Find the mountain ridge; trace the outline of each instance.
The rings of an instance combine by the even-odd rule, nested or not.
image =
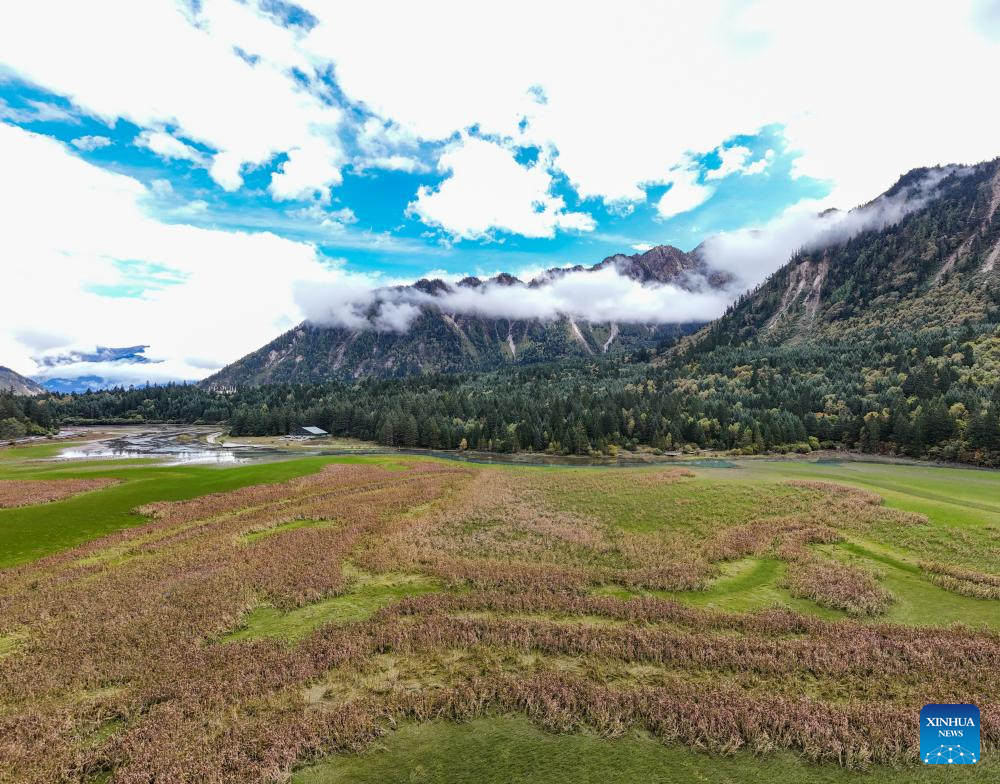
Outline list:
[[[881,196],[846,213],[810,246],[794,254],[761,284],[738,298],[718,320],[681,324],[593,323],[564,316],[547,320],[494,318],[448,311],[433,304],[433,298],[447,292],[491,286],[538,288],[570,274],[596,273],[609,268],[642,285],[672,284],[693,291],[701,286],[723,291],[733,278],[712,268],[705,243],[688,252],[664,244],[633,255],[614,254],[593,265],[549,269],[526,283],[504,272],[486,281],[471,276],[455,283],[425,278],[396,291],[412,290],[427,296],[407,331],[326,327],[306,321],[200,383],[211,390],[275,382],[303,382],[490,370],[526,363],[605,356],[621,356],[678,343],[676,351],[703,351],[749,341],[773,345],[813,339],[829,340],[844,330],[870,330],[888,324],[907,329],[914,325],[982,323],[996,316],[994,273],[1000,269],[1000,159],[969,166],[920,167],[904,174]]]
[[[278,381],[317,381],[333,378],[349,379],[370,376],[403,376],[415,373],[488,370],[515,364],[604,355],[654,347],[701,326],[699,321],[685,324],[646,324],[584,321],[565,316],[546,320],[498,318],[448,311],[431,303],[422,305],[418,316],[405,332],[325,326],[306,321],[200,382],[213,390]],[[725,276],[711,271],[698,248],[690,253],[662,244],[639,254],[614,254],[593,265],[549,269],[526,283],[505,272],[486,280],[469,276],[453,284],[439,279],[422,279],[396,290],[411,289],[432,296],[461,289],[479,289],[487,285],[538,288],[571,273],[596,273],[609,268],[642,285],[669,284],[692,289],[702,280],[719,289],[729,281]]]
[[[942,175],[936,184],[934,197],[893,224],[859,234],[842,242],[797,253],[756,288],[738,299],[723,316],[681,341],[677,350],[708,349],[717,345],[737,345],[750,341],[771,345],[809,340],[833,340],[848,332],[858,338],[868,331],[962,326],[997,321],[1000,292],[1000,165],[1000,158],[972,166],[921,168],[904,174],[882,197],[893,197],[930,175]]]
[[[29,378],[20,374],[8,367],[0,365],[0,391],[12,390],[14,394],[26,396],[35,396],[44,394],[48,391],[43,386]]]

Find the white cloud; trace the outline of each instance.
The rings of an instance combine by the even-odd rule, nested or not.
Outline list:
[[[362,159],[356,164],[360,170],[371,169],[378,169],[411,173],[420,172],[426,172],[430,170],[428,166],[416,158],[404,155],[395,154]]]
[[[706,260],[711,267],[732,274],[735,289],[753,288],[781,266],[797,251],[827,246],[847,239],[861,232],[894,224],[911,212],[922,207],[934,194],[936,186],[946,175],[964,170],[947,167],[931,172],[916,183],[891,197],[881,197],[868,204],[850,211],[829,210],[821,212],[819,201],[805,200],[787,209],[782,215],[760,227],[722,233],[709,238],[701,246]]]
[[[330,211],[328,214],[328,218],[336,221],[344,225],[356,223],[358,219],[356,215],[352,209],[348,207],[344,207],[339,209]]]
[[[721,179],[733,174],[755,174],[760,173],[770,164],[774,156],[773,150],[768,150],[764,156],[752,163],[750,161],[753,154],[749,148],[739,145],[719,149],[720,166],[705,173],[705,180]]]
[[[825,203],[847,206],[869,200],[910,167],[952,161],[975,161],[997,155],[993,104],[982,100],[977,75],[991,73],[1000,54],[990,1],[962,0],[945,4],[844,0],[836,14],[824,14],[819,36],[815,7],[790,0],[710,0],[696,4],[652,4],[638,0],[623,0],[611,24],[605,5],[580,2],[569,16],[560,5],[512,0],[501,14],[452,0],[410,5],[301,0],[319,22],[313,29],[282,26],[254,0],[204,0],[198,3],[105,1],[86,4],[37,0],[7,5],[0,13],[0,58],[13,72],[70,98],[80,109],[110,121],[121,116],[150,131],[164,128],[213,152],[209,173],[227,191],[241,187],[244,170],[289,155],[270,185],[276,199],[328,198],[344,167],[417,172],[427,169],[423,140],[446,141],[475,126],[483,137],[537,146],[583,197],[597,197],[622,214],[694,156],[771,124],[784,125],[787,142],[800,155],[794,172],[830,182],[834,190]],[[330,99],[335,93],[321,78],[332,67],[343,94],[379,115],[354,122]],[[759,174],[774,156],[753,160],[728,159],[702,182],[730,173]],[[963,123],[928,107],[927,95],[948,95],[951,105],[963,107]],[[689,204],[699,189],[675,186],[664,210],[686,190]],[[912,51],[934,51],[935,57],[912,58]],[[744,155],[736,145],[722,151],[731,157]],[[338,138],[354,136],[348,153]],[[517,56],[511,57],[509,41],[519,41]]]
[[[707,172],[705,176],[705,180],[720,179],[743,170],[752,154],[750,149],[744,146],[734,146],[721,148],[719,152],[720,166]]]
[[[983,0],[936,3],[844,1],[833,14],[794,0],[748,2],[656,3],[622,0],[611,13],[605,3],[580,2],[570,15],[562,4],[512,0],[499,11],[453,0],[413,4],[347,3],[301,0],[320,22],[303,40],[315,57],[335,61],[342,90],[412,133],[430,139],[447,139],[457,131],[477,124],[482,133],[537,143],[558,153],[555,162],[583,196],[597,196],[611,203],[645,200],[645,185],[664,182],[688,154],[711,151],[735,135],[752,133],[771,123],[786,124],[789,143],[802,154],[796,171],[832,183],[831,204],[847,207],[871,199],[911,167],[951,162],[973,162],[998,155],[995,102],[983,100],[982,81],[1000,62],[1000,35],[984,33],[991,5]],[[933,96],[947,96],[950,106],[962,107],[962,123],[928,101]],[[378,46],[359,31],[378,31]],[[512,57],[510,41],[519,42]]]
[[[430,167],[416,156],[419,140],[411,133],[394,123],[382,120],[376,117],[368,117],[357,131],[355,141],[361,154],[354,161],[355,170],[379,169],[412,173],[430,171]]]
[[[97,135],[86,135],[72,140],[71,144],[78,149],[85,151],[91,151],[102,148],[107,147],[112,145],[112,140],[108,137]]]
[[[768,149],[757,161],[752,161],[753,153],[749,148],[741,145],[727,147],[723,147],[718,150],[720,165],[716,168],[708,170],[704,175],[704,179],[709,181],[722,179],[734,174],[745,175],[754,175],[763,173],[776,157],[773,149]]]
[[[425,271],[419,278],[430,280],[442,280],[448,282],[456,283],[469,275],[464,272],[460,272],[456,273],[442,268],[436,268]],[[408,283],[412,283],[412,280],[404,280],[399,282],[404,286]]]
[[[728,12],[718,3],[676,5],[626,1],[616,8],[612,19],[605,5],[580,2],[569,15],[561,5],[513,1],[500,12],[489,12],[455,1],[421,6],[392,6],[393,25],[379,24],[386,10],[378,4],[342,4],[333,9],[322,0],[304,0],[303,4],[321,21],[304,40],[313,53],[336,61],[338,79],[345,92],[421,137],[444,140],[457,130],[476,125],[485,133],[533,142],[558,152],[556,163],[583,196],[597,196],[610,203],[643,201],[645,184],[664,181],[688,151],[710,150],[741,129],[750,132],[773,120],[765,108],[727,117],[733,64],[712,36]],[[379,29],[379,47],[372,47],[356,30]],[[406,72],[384,67],[387,50]],[[706,112],[705,96],[725,96]],[[512,58],[509,41],[518,40],[517,56]],[[743,95],[742,104],[752,108],[749,95]],[[478,34],[486,26],[491,35]]]
[[[306,207],[289,210],[288,215],[296,220],[307,221],[317,224],[322,228],[329,230],[335,233],[343,232],[349,225],[357,223],[358,219],[353,210],[348,207],[332,210],[325,208],[322,204],[315,202]]]
[[[174,216],[181,217],[192,217],[203,214],[208,211],[209,205],[206,201],[197,199],[182,204],[175,207],[171,211]]]
[[[439,169],[450,174],[437,188],[421,187],[414,202],[409,205],[409,211],[426,223],[438,226],[457,239],[487,238],[496,229],[532,237],[552,237],[557,229],[591,231],[597,224],[587,213],[566,211],[563,198],[551,195],[552,177],[541,160],[531,165],[523,166],[517,162],[512,151],[499,144],[474,137],[464,136],[439,157]]]
[[[533,286],[518,283],[507,285],[490,281],[476,287],[452,286],[447,290],[433,295],[411,288],[390,288],[348,287],[338,284],[297,288],[298,299],[307,316],[316,323],[358,330],[406,331],[420,312],[421,306],[433,305],[450,314],[471,314],[491,318],[554,320],[563,317],[592,322],[647,323],[678,323],[706,320],[721,315],[730,300],[729,293],[704,287],[689,290],[675,285],[646,285],[620,274],[613,266],[594,271],[571,271]]]
[[[47,329],[19,328],[12,333],[17,342],[29,349],[37,351],[44,351],[66,345],[71,342],[71,338],[66,334],[53,332]]]
[[[773,162],[775,158],[775,153],[773,149],[768,149],[762,157],[752,163],[745,165],[740,173],[746,175],[754,175],[763,173]]]
[[[711,187],[697,182],[697,171],[690,169],[679,169],[671,176],[669,189],[659,198],[656,206],[659,217],[666,219],[693,210],[709,199],[715,190]]]
[[[0,120],[6,120],[18,123],[51,122],[64,122],[78,125],[80,121],[76,115],[57,105],[35,100],[27,100],[24,107],[13,107],[0,97]]]
[[[135,146],[146,148],[150,150],[161,157],[169,159],[186,160],[201,165],[207,165],[206,155],[170,134],[163,131],[146,130],[137,135],[134,141]]]
[[[242,186],[243,181],[241,172],[244,162],[239,154],[223,151],[216,154],[209,168],[210,177],[225,190],[230,192],[238,190]]]
[[[343,180],[339,169],[345,160],[341,150],[320,139],[314,139],[288,151],[286,160],[272,177],[269,190],[273,197],[278,200],[309,199],[316,197],[325,202],[330,198],[329,186],[338,184]]]
[[[57,0],[36,0],[5,5],[0,13],[0,62],[22,77],[69,98],[74,104],[112,124],[119,117],[153,131],[169,124],[181,136],[216,151],[209,173],[223,187],[232,191],[242,185],[241,168],[264,164],[282,152],[293,156],[274,186],[277,195],[320,191],[339,181],[338,161],[342,159],[341,142],[331,130],[339,127],[343,112],[328,100],[326,87],[312,80],[306,86],[290,72],[293,67],[310,80],[317,74],[312,62],[299,45],[300,31],[279,26],[254,4],[222,0],[202,0],[196,6],[165,0],[101,0],[91,3],[68,3]]]
[[[650,250],[654,247],[652,244],[643,242],[641,243],[632,244],[631,248],[636,251],[642,253],[646,252]]]
[[[303,281],[307,287],[337,281],[352,285],[369,279],[326,264],[311,244],[290,241],[266,232],[223,231],[158,222],[145,209],[155,196],[137,180],[89,164],[52,139],[0,123],[0,146],[6,158],[4,178],[0,178],[0,214],[4,214],[5,228],[0,237],[0,257],[5,258],[5,273],[37,297],[8,298],[0,310],[0,357],[20,371],[64,375],[70,372],[93,372],[93,367],[38,369],[31,357],[93,350],[95,345],[116,346],[150,344],[145,354],[158,362],[129,369],[136,379],[198,378],[264,343],[301,320],[302,314],[294,298],[293,281]],[[103,296],[98,293],[131,281],[128,268],[136,268],[149,287],[140,298]],[[217,307],[222,296],[227,304],[223,316]],[[162,183],[156,186],[159,193],[174,193]]]
[[[205,199],[195,199],[187,200],[175,190],[169,180],[158,178],[151,181],[146,198],[148,204],[156,213],[175,219],[187,219],[201,216],[208,212],[211,206]]]
[[[176,194],[169,180],[162,178],[156,178],[150,184],[150,190],[153,196],[164,200],[174,198]]]

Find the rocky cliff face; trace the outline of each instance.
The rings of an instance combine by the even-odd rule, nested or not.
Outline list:
[[[12,390],[17,395],[33,396],[45,393],[46,391],[41,385],[30,379],[17,373],[9,368],[4,366],[0,366],[0,391]]]

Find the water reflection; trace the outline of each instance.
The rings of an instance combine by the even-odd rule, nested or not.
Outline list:
[[[284,449],[279,447],[229,443],[217,438],[223,434],[208,426],[153,426],[118,429],[112,437],[68,447],[61,452],[58,460],[153,458],[171,464],[234,464],[308,456],[325,456],[408,455],[441,458],[472,463],[532,467],[552,466],[569,467],[643,467],[685,465],[696,467],[738,469],[740,464],[724,459],[679,457],[646,459],[638,458],[619,459],[533,454],[491,454],[391,448],[376,446],[338,449],[316,444],[314,449]]]
[[[263,456],[259,450],[248,447],[228,447],[220,444],[208,443],[202,439],[209,433],[208,429],[163,427],[153,430],[146,429],[120,432],[116,437],[65,448],[59,455],[57,459],[96,459],[103,460],[149,458],[164,460],[168,465],[189,464],[226,464],[243,463]]]
[[[125,459],[148,458],[166,458],[170,464],[203,463],[230,463],[247,462],[252,458],[237,455],[232,449],[148,448],[141,449],[124,446],[119,448],[68,448],[60,452],[59,459]]]

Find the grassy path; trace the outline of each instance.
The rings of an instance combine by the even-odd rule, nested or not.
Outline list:
[[[354,585],[345,593],[288,611],[283,611],[270,605],[262,605],[251,611],[240,628],[222,638],[222,642],[265,637],[279,638],[289,642],[296,642],[326,623],[359,621],[368,618],[377,610],[405,597],[421,595],[441,588],[437,581],[420,575],[400,574],[369,575],[356,572]]]
[[[926,515],[932,526],[905,536],[886,530],[885,541],[864,540],[851,535],[846,542],[824,548],[834,557],[875,569],[897,599],[883,620],[914,625],[945,625],[957,622],[1000,629],[1000,602],[963,596],[940,588],[924,575],[918,566],[920,559],[953,561],[956,539],[984,542],[983,552],[990,552],[986,543],[1000,531],[1000,473],[968,469],[855,462],[744,461],[737,469],[697,469],[698,476],[740,485],[748,480],[774,483],[790,479],[814,479],[849,485],[877,492],[889,507]],[[723,598],[719,606],[738,610],[743,597]],[[985,560],[978,568],[995,572],[998,566]]]
[[[780,604],[802,612],[828,618],[841,618],[847,616],[844,612],[825,608],[811,601],[792,597],[787,590],[778,586],[787,564],[775,557],[750,557],[719,565],[722,573],[704,591],[653,591],[633,592],[618,586],[603,586],[593,590],[594,594],[626,599],[635,596],[644,595],[677,600],[690,605],[712,609],[746,612],[762,609]]]
[[[439,721],[405,725],[363,754],[335,756],[293,775],[292,784],[509,784],[514,781],[535,784],[647,784],[689,784],[694,781],[715,784],[847,784],[916,784],[990,782],[1000,779],[1000,767],[994,758],[970,767],[914,766],[899,770],[877,769],[862,774],[833,766],[816,766],[788,753],[774,753],[761,757],[743,751],[731,756],[708,755],[679,745],[662,743],[637,732],[620,739],[606,740],[591,733],[553,734],[542,731],[524,719],[504,717],[458,724]]]

